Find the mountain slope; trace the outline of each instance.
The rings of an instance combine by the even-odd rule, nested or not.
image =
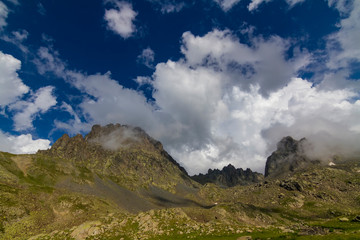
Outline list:
[[[97,125],[93,126],[91,132],[83,138],[80,134],[72,138],[65,135],[55,142],[51,149],[46,151],[40,151],[39,155],[52,158],[53,160],[75,166],[77,170],[71,174],[91,178],[95,174],[108,177],[117,183],[131,190],[134,190],[152,185],[156,185],[160,188],[174,192],[177,185],[182,184],[186,186],[192,186],[193,183],[185,171],[163,148],[161,143],[153,139],[139,128],[128,126],[110,124],[103,127]]]
[[[151,138],[141,129],[128,126],[110,124],[103,127],[96,124],[85,138],[80,135],[71,138],[65,135],[55,142],[51,149],[30,155],[17,155],[0,152],[0,233],[6,234],[0,239],[17,239],[25,239],[30,233],[22,232],[27,227],[33,229],[31,233],[60,229],[75,224],[79,224],[88,219],[95,219],[107,212],[127,214],[169,207],[194,206],[199,207],[208,207],[206,201],[196,196],[199,184],[190,179],[185,170],[163,149],[161,143]]]
[[[316,164],[293,164],[291,157],[301,155],[297,146],[298,142],[288,137],[279,143],[279,147],[270,159],[276,163],[272,173],[262,181],[244,186],[236,185],[230,188],[224,188],[210,182],[203,186],[190,179],[186,172],[165,152],[160,143],[150,137],[142,129],[120,125],[102,126],[95,126],[87,136],[78,135],[72,138],[65,135],[56,142],[51,149],[30,155],[17,155],[0,152],[0,239],[170,239],[297,239],[357,239],[360,233],[360,158],[342,160],[338,157],[331,166]],[[224,170],[234,170],[231,165]]]

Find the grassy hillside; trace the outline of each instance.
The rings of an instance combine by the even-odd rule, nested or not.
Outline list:
[[[261,182],[250,185],[225,188],[209,183],[202,186],[191,180],[184,170],[169,157],[160,145],[145,135],[141,135],[146,139],[132,146],[115,150],[108,150],[96,144],[89,143],[89,138],[78,136],[74,138],[64,137],[50,150],[31,155],[17,155],[0,152],[0,239],[359,239],[360,233],[360,159],[337,161],[336,165],[328,166],[313,164],[293,172],[284,173],[280,176],[267,177]]]
[[[14,155],[0,152],[0,233],[1,239],[71,239],[229,239],[236,239],[242,236],[250,236],[254,239],[280,238],[319,239],[356,239],[360,234],[360,165],[358,161],[352,161],[329,167],[317,165],[281,178],[267,179],[261,183],[248,186],[239,186],[225,189],[212,184],[208,184],[198,189],[187,190],[185,195],[173,194],[155,186],[131,191],[107,178],[90,173],[69,165],[60,165],[41,154],[29,155]]]

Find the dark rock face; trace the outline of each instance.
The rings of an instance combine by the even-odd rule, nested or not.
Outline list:
[[[277,145],[277,150],[270,155],[267,159],[265,169],[265,177],[272,176],[277,176],[287,172],[302,168],[306,166],[311,162],[309,158],[305,155],[304,147],[308,144],[307,139],[304,138],[298,141],[293,139],[293,138],[289,136],[283,138]]]
[[[236,185],[247,185],[253,183],[257,183],[262,181],[264,177],[261,173],[253,172],[249,169],[244,170],[240,168],[236,169],[233,165],[229,164],[229,165],[224,167],[222,170],[214,169],[215,170],[209,169],[207,174],[201,174],[193,176],[192,175],[192,179],[202,184],[213,183],[219,185],[223,187],[232,187]]]

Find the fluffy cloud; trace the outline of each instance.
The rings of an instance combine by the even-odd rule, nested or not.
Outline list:
[[[4,53],[0,51],[0,109],[15,101],[24,94],[28,92],[29,90],[28,86],[25,85],[19,77],[17,73],[21,66],[21,62],[17,59],[10,55]]]
[[[48,109],[48,106],[56,104],[56,100],[52,97],[51,93],[53,88],[51,87],[40,88],[35,94],[31,93],[30,101],[22,101],[21,99],[25,93],[31,92],[30,91],[29,87],[25,85],[19,77],[17,73],[21,66],[21,62],[17,59],[10,55],[0,52],[0,108],[7,106],[9,111],[15,113],[14,120],[16,130],[24,130],[32,126],[32,120],[39,112],[42,113]],[[34,153],[40,149],[48,149],[51,141],[43,139],[33,140],[31,134],[24,134],[16,136],[5,133],[0,130],[0,141],[1,151],[7,151],[13,153],[17,153],[21,154],[26,153]],[[25,36],[13,34],[19,39],[21,39]]]
[[[204,172],[210,167],[221,167],[226,164],[231,163],[239,167],[250,167],[255,170],[262,171],[267,157],[274,148],[274,144],[285,135],[317,139],[325,135],[332,140],[333,145],[338,143],[339,136],[346,136],[351,140],[359,138],[359,125],[356,120],[359,116],[359,102],[350,102],[356,95],[353,91],[345,89],[328,91],[313,86],[311,82],[296,77],[298,71],[306,66],[312,59],[306,51],[302,52],[295,48],[292,58],[285,58],[291,42],[275,37],[265,40],[261,38],[254,38],[251,46],[243,44],[228,31],[215,30],[203,36],[195,36],[188,32],[184,33],[181,50],[184,55],[183,59],[158,64],[152,79],[146,78],[143,82],[151,84],[154,89],[154,103],[150,103],[138,92],[124,88],[107,74],[86,75],[68,71],[67,78],[73,85],[91,97],[85,99],[79,106],[83,115],[88,117],[86,122],[96,122],[104,124],[111,122],[117,122],[140,126],[156,138],[161,140],[172,155],[186,167],[190,173]],[[321,149],[325,152],[326,146],[317,146],[314,155],[318,156]],[[331,129],[342,129],[343,135]]]
[[[195,70],[184,67],[181,63],[169,62],[165,65],[158,65],[156,73],[155,84],[157,90],[154,97],[161,110],[170,116],[172,124],[167,125],[172,135],[159,136],[173,155],[177,159],[192,173],[200,171],[204,172],[209,167],[221,167],[229,163],[242,167],[250,167],[255,170],[262,171],[267,157],[275,147],[275,143],[284,136],[291,135],[297,138],[308,137],[315,145],[313,156],[324,158],[330,157],[334,153],[342,154],[346,153],[353,154],[358,150],[354,143],[360,140],[359,125],[356,120],[359,116],[360,110],[360,102],[352,103],[351,99],[357,94],[348,90],[323,91],[312,86],[311,82],[298,78],[293,78],[288,84],[264,97],[259,90],[259,85],[253,85],[249,91],[242,88],[238,85],[233,85],[229,88],[222,80],[222,76],[202,67]],[[323,138],[328,141],[316,141]]]
[[[145,120],[148,127],[154,123],[152,112],[153,109],[151,105],[147,103],[146,98],[140,93],[133,90],[127,89],[120,85],[115,80],[111,79],[110,72],[103,75],[97,74],[88,76],[69,72],[69,78],[73,85],[83,92],[92,97],[90,98],[86,98],[80,105],[81,109],[85,112],[85,115],[89,116],[88,121],[93,121],[101,123],[118,122],[125,124],[145,126]]]
[[[211,134],[211,124],[210,120],[217,116],[217,112],[221,113],[223,107],[219,102],[222,92],[222,88],[220,75],[211,69],[201,68],[194,70],[183,64],[170,61],[157,65],[153,85],[156,90],[153,96],[162,113],[168,118],[168,127],[172,134],[162,136],[159,138],[166,138],[165,142],[177,144],[180,146],[186,145],[186,148],[200,148],[207,144],[208,139]]]
[[[227,76],[223,80],[234,81],[241,85],[245,88],[249,88],[251,84],[259,83],[260,91],[265,95],[272,91],[277,89],[285,84],[300,70],[309,64],[311,57],[305,50],[301,52],[298,48],[294,48],[292,59],[286,59],[285,52],[290,48],[290,42],[276,36],[274,36],[265,41],[263,38],[253,38],[251,47],[245,44],[243,44],[228,31],[223,31],[215,30],[202,37],[197,37],[188,32],[183,34],[183,45],[181,49],[185,57],[187,63],[193,67],[200,66],[204,66],[219,71],[225,72]]]
[[[52,94],[54,88],[50,86],[41,88],[35,93],[31,93],[30,100],[25,101],[20,99],[24,94],[30,92],[29,87],[24,84],[18,76],[17,72],[21,66],[21,62],[17,59],[10,55],[0,52],[0,106],[3,107],[8,106],[9,110],[15,113],[13,120],[14,121],[16,130],[25,130],[32,127],[32,122],[38,113],[45,113],[48,109],[56,104],[56,98]]]
[[[33,127],[32,123],[35,118],[41,113],[45,113],[53,106],[57,104],[56,98],[53,94],[54,87],[49,86],[38,89],[36,93],[32,94],[30,100],[26,101],[18,101],[9,106],[10,110],[15,112],[13,119],[16,131],[26,130]]]
[[[130,37],[136,30],[135,26],[133,23],[137,14],[132,8],[132,6],[130,3],[121,1],[113,0],[109,0],[105,2],[111,3],[111,5],[116,8],[114,8],[107,10],[105,10],[105,14],[104,19],[106,20],[108,28],[125,39]]]
[[[153,77],[154,97],[161,123],[167,126],[167,132],[156,132],[152,133],[152,129],[147,130],[162,141],[173,156],[181,162],[191,173],[204,172],[209,167],[221,167],[226,164],[231,163],[239,167],[250,167],[255,170],[262,171],[267,157],[275,147],[275,143],[284,136],[291,135],[297,138],[308,137],[315,145],[311,154],[316,157],[326,158],[335,153],[344,154],[354,154],[358,148],[352,143],[360,141],[359,125],[356,120],[359,116],[359,102],[352,102],[353,98],[359,95],[346,86],[341,89],[325,90],[320,86],[314,87],[312,83],[304,79],[296,78],[298,71],[308,65],[312,58],[307,52],[295,48],[292,59],[286,58],[286,53],[292,43],[274,36],[266,40],[259,38],[252,39],[252,46],[243,44],[229,32],[215,30],[203,36],[195,36],[188,32],[183,34],[182,51],[184,58],[176,62],[172,61],[158,64]],[[328,141],[317,141],[324,138]]]
[[[0,141],[1,151],[4,151],[17,154],[28,154],[35,153],[39,150],[44,150],[49,148],[50,146],[50,141],[45,139],[41,139],[33,140],[32,135],[30,134],[25,134],[17,136],[10,135],[5,133],[0,130]]]
[[[154,111],[154,107],[141,93],[134,90],[124,88],[115,80],[111,78],[111,73],[99,74],[101,73],[91,75],[67,69],[66,64],[59,58],[59,54],[54,49],[42,47],[38,52],[38,58],[36,61],[39,73],[43,74],[51,72],[57,76],[62,78],[68,83],[82,92],[84,97],[83,100],[77,108],[82,111],[76,112],[70,104],[64,102],[61,107],[63,111],[67,112],[73,117],[70,121],[66,122],[55,121],[55,125],[60,129],[65,129],[71,133],[77,133],[86,131],[90,129],[92,124],[98,123],[102,124],[113,123],[119,123],[132,125],[145,126],[146,129],[150,129],[150,126],[155,126]],[[144,77],[142,82],[139,76],[139,83],[150,83],[150,79]],[[85,122],[80,120],[83,116]]]
[[[186,5],[185,2],[172,0],[147,0],[150,2],[160,9],[160,10],[163,14],[175,12],[180,12],[185,6]]]
[[[145,49],[144,49],[141,54],[137,57],[138,62],[143,64],[149,68],[153,68],[154,67],[153,62],[154,64],[155,55],[154,51],[149,47]]]
[[[297,47],[293,41],[274,36],[264,39],[260,37],[252,37],[249,44],[244,44],[229,31],[214,30],[203,36],[195,36],[189,32],[183,34],[181,51],[184,57],[176,61],[169,61],[157,64],[153,77],[137,77],[138,84],[150,84],[153,89],[153,101],[149,102],[142,93],[125,88],[112,78],[110,73],[89,75],[66,69],[65,64],[55,55],[48,51],[41,56],[52,61],[40,61],[45,69],[62,69],[57,74],[85,94],[83,100],[76,108],[77,112],[69,105],[63,104],[63,110],[69,112],[73,119],[65,123],[57,122],[56,125],[74,133],[85,130],[81,126],[81,119],[86,122],[88,127],[93,123],[105,124],[118,122],[142,127],[152,136],[162,141],[166,149],[192,174],[205,171],[209,168],[220,168],[229,163],[240,167],[263,171],[267,156],[274,150],[276,142],[286,135],[291,135],[296,138],[307,137],[314,145],[309,154],[319,158],[327,158],[334,154],[357,154],[360,137],[360,126],[358,122],[360,115],[360,101],[353,101],[360,96],[347,81],[333,89],[324,88],[322,84],[315,85],[309,80],[298,78],[299,71],[307,67],[314,59],[308,52]],[[341,80],[345,75],[337,75]]]

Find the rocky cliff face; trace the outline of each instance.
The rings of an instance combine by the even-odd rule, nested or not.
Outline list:
[[[249,168],[245,170],[241,168],[236,169],[233,165],[229,164],[229,165],[224,167],[222,170],[214,169],[215,170],[209,169],[207,174],[201,174],[193,176],[192,175],[192,179],[202,184],[213,183],[223,187],[232,187],[238,185],[247,185],[253,183],[257,183],[262,181],[264,177],[262,174],[256,172],[252,172]]]
[[[304,138],[298,141],[289,136],[282,139],[277,145],[277,150],[272,153],[267,159],[265,169],[265,177],[272,176],[277,176],[287,172],[302,168],[313,162],[305,155],[305,148],[308,144],[307,140]]]

